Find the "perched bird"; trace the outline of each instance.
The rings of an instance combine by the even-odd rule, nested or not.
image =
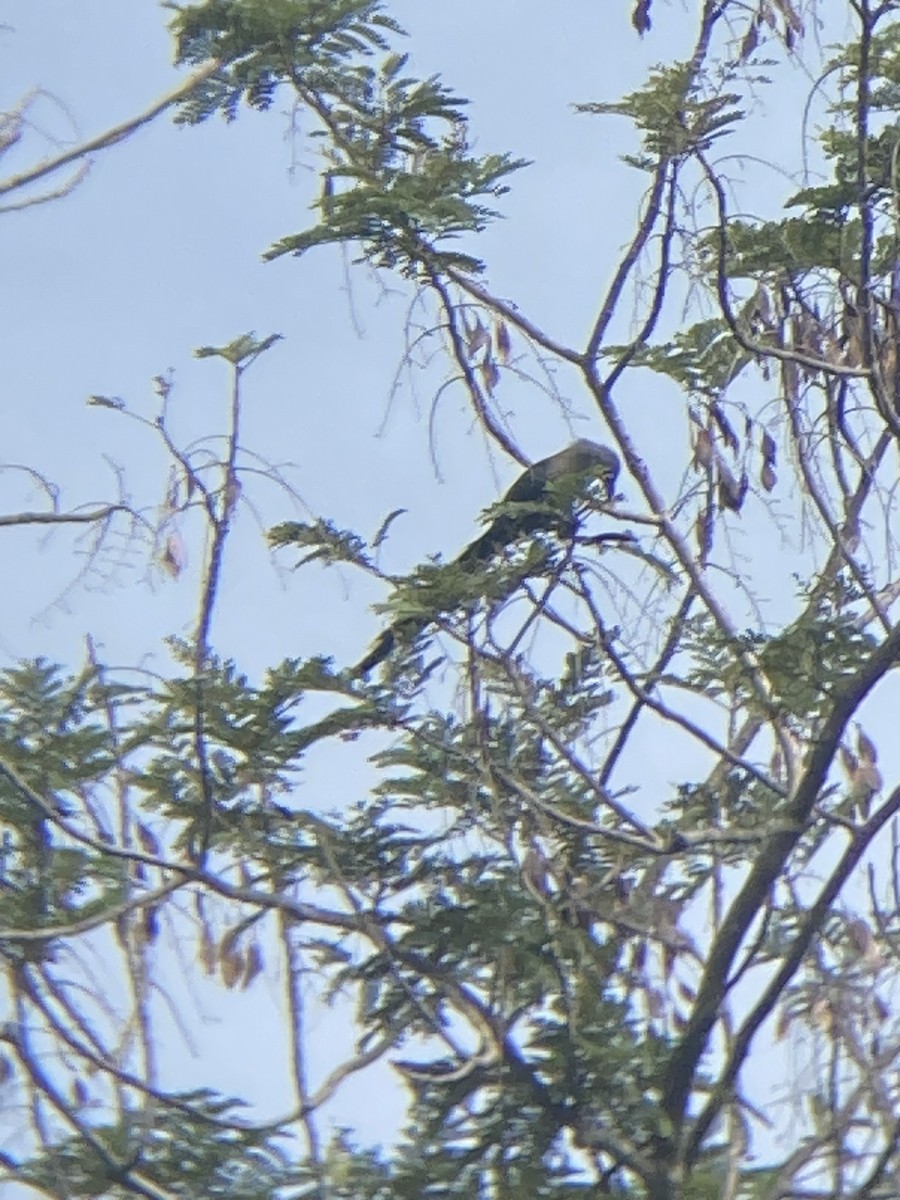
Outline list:
[[[548,498],[549,487],[564,480],[584,478],[585,484],[599,479],[604,485],[607,498],[611,498],[620,466],[619,458],[611,448],[586,439],[579,439],[557,453],[535,463],[524,471],[503,496],[501,504],[539,505]],[[502,513],[494,519],[483,533],[465,548],[452,564],[458,567],[471,567],[488,562],[492,556],[510,546],[525,534],[552,530],[563,536],[571,536],[576,526],[572,510],[565,514],[559,507],[548,504],[546,508],[525,508],[521,514]],[[390,654],[401,635],[404,640],[411,640],[428,621],[408,618],[384,630],[366,655],[354,669],[354,675],[365,676]]]

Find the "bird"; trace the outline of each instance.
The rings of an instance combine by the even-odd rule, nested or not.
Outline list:
[[[502,512],[491,521],[486,530],[468,545],[451,564],[459,568],[470,569],[486,563],[496,554],[511,546],[523,535],[544,531],[553,531],[564,537],[573,535],[575,529],[574,498],[567,513],[551,502],[551,486],[566,480],[601,481],[610,500],[620,468],[619,456],[609,447],[583,438],[575,441],[556,453],[534,463],[523,472],[502,497],[501,505],[523,504],[522,513]],[[418,617],[397,621],[381,633],[365,656],[353,669],[353,677],[364,677],[388,657],[398,642],[410,640],[429,622]],[[530,507],[544,502],[548,501],[545,507]]]

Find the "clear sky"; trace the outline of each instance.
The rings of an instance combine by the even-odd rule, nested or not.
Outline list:
[[[408,296],[398,286],[384,298],[364,269],[349,272],[335,249],[264,264],[259,256],[274,240],[307,224],[316,164],[301,134],[291,137],[285,96],[265,116],[243,111],[233,127],[216,120],[195,128],[174,128],[166,118],[98,156],[89,178],[67,199],[4,217],[1,235],[9,285],[0,300],[7,406],[4,461],[39,463],[71,504],[110,496],[116,486],[103,454],[122,464],[137,502],[157,500],[160,462],[147,435],[111,413],[84,406],[89,393],[115,394],[149,415],[155,413],[151,377],[174,368],[174,411],[183,431],[201,436],[221,426],[227,390],[224,366],[191,358],[196,346],[223,343],[249,328],[286,337],[249,375],[246,442],[270,461],[296,463],[292,481],[309,507],[370,534],[395,506],[411,510],[395,527],[386,562],[397,570],[431,551],[451,551],[468,538],[479,510],[494,498],[516,468],[495,458],[495,475],[458,392],[444,395],[435,420],[439,483],[428,450],[428,418],[437,375],[407,373],[389,409],[390,384],[402,361]],[[424,74],[439,70],[448,84],[472,99],[472,133],[478,151],[509,150],[536,163],[516,177],[499,221],[478,248],[490,263],[489,284],[562,337],[575,342],[589,326],[595,299],[632,224],[643,180],[614,161],[629,145],[626,121],[573,115],[569,105],[578,100],[611,99],[638,84],[649,63],[672,55],[693,29],[680,6],[660,7],[653,33],[639,43],[624,12],[613,20],[589,0],[570,4],[549,26],[523,19],[512,1],[485,6],[470,0],[450,8],[402,3],[393,9],[411,30],[412,68]],[[174,82],[163,12],[149,0],[79,4],[60,1],[48,23],[45,5],[12,4],[0,47],[6,57],[2,94],[7,105],[37,83],[61,102],[42,99],[33,107],[35,122],[65,142],[89,136],[139,110]],[[29,585],[17,592],[2,634],[8,654],[66,648],[72,625],[51,613],[37,628],[30,618],[54,599],[70,568],[65,555],[47,549],[35,560],[31,532],[17,536]],[[243,652],[263,665],[284,653],[298,599],[296,585],[279,595],[267,570],[248,570],[242,585],[232,577],[222,619],[239,623],[263,602],[285,618],[259,624]],[[347,609],[305,612],[296,649],[353,657],[374,626],[365,624],[366,584],[333,579],[335,601],[350,587]],[[535,390],[504,382],[500,395],[523,449],[538,458],[569,440],[565,423]],[[191,618],[191,589],[165,585],[146,599],[147,616],[166,631]],[[120,597],[112,588],[91,595],[91,625],[100,617],[112,647]],[[578,433],[602,435],[585,397],[572,390]],[[266,521],[288,516],[285,500],[269,492],[262,510]],[[7,474],[0,497],[8,506],[20,502],[21,480]],[[11,171],[36,151],[37,132],[7,162]],[[652,428],[662,397],[639,396]],[[259,567],[263,559],[251,532],[244,553]],[[351,304],[362,325],[361,337],[353,329]]]
[[[176,129],[166,117],[98,156],[88,178],[68,197],[24,211],[1,214],[2,462],[35,465],[62,489],[63,507],[115,498],[117,465],[137,506],[156,506],[163,498],[165,462],[148,431],[85,402],[91,393],[117,395],[152,419],[157,409],[151,378],[174,369],[173,423],[186,440],[222,429],[229,388],[224,364],[193,359],[196,346],[225,343],[248,330],[285,336],[248,374],[245,445],[285,470],[308,509],[371,536],[391,509],[407,507],[384,554],[385,566],[400,571],[432,552],[452,553],[470,538],[479,513],[515,475],[516,466],[488,453],[459,392],[443,396],[434,420],[439,478],[429,452],[429,416],[439,373],[406,372],[390,405],[391,383],[401,365],[409,296],[396,282],[386,295],[364,269],[351,269],[333,248],[265,264],[259,257],[274,240],[305,227],[315,185],[315,161],[281,96],[270,113]],[[479,245],[493,287],[566,341],[580,340],[634,219],[643,180],[615,161],[631,144],[625,121],[573,115],[572,102],[613,99],[640,84],[651,64],[683,53],[693,32],[693,3],[655,4],[653,32],[640,42],[629,22],[628,5],[566,0],[553,10],[515,0],[459,0],[451,5],[401,0],[388,6],[411,31],[412,70],[435,73],[472,102],[471,132],[478,151],[506,150],[536,162],[515,178],[500,221]],[[58,143],[76,143],[143,109],[175,83],[164,11],[151,0],[8,0],[0,33],[0,103],[7,109],[33,86],[46,90],[30,110],[35,128],[2,164],[4,175],[20,169]],[[190,577],[142,583],[146,559],[120,548],[74,589],[73,538],[63,531],[47,543],[29,530],[4,531],[7,584],[0,599],[0,658],[40,654],[78,664],[90,630],[108,661],[164,665],[161,636],[190,631],[195,603]],[[356,659],[379,624],[366,606],[381,595],[349,571],[294,575],[274,570],[258,528],[247,513],[231,550],[214,642],[252,674],[288,655],[330,653],[342,664]],[[499,394],[521,445],[532,458],[557,450],[572,435],[538,390],[504,381]],[[233,1027],[217,1010],[205,1020],[194,1082],[210,1073],[222,1087],[252,1094],[262,1086],[228,1050]],[[675,394],[661,383],[649,395],[645,381],[622,389],[639,412],[644,451],[674,488],[682,463],[667,465],[664,430]],[[795,131],[759,102],[759,149],[796,160]],[[40,492],[15,471],[0,471],[0,512],[40,506]],[[263,525],[305,514],[261,481],[253,494]],[[576,433],[602,438],[603,430],[584,395],[571,390]],[[364,1141],[384,1133],[385,1112],[353,1105]],[[761,206],[784,193],[785,183],[760,169],[752,184]],[[259,994],[226,1001],[259,1025]],[[781,102],[802,103],[800,87]],[[734,165],[744,179],[756,168]]]

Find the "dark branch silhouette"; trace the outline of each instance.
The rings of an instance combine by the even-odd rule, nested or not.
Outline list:
[[[501,504],[539,505],[547,499],[550,485],[583,476],[585,484],[596,479],[602,481],[608,497],[612,496],[620,465],[618,455],[608,447],[586,439],[579,439],[555,454],[535,463],[523,472],[502,498]],[[469,569],[486,563],[496,554],[511,546],[524,535],[553,530],[561,536],[572,536],[575,529],[574,500],[567,514],[551,504],[543,508],[527,508],[520,514],[502,513],[493,520],[485,531],[465,548],[451,565]],[[382,632],[366,655],[354,669],[354,675],[365,675],[387,658],[399,640],[409,641],[429,623],[427,619],[416,617],[397,622]]]

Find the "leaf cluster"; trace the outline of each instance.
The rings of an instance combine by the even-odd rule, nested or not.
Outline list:
[[[693,619],[690,626],[689,641],[694,660],[688,679],[690,685],[708,694],[738,697],[751,711],[761,703],[750,683],[749,671],[735,649],[750,650],[756,657],[770,685],[774,710],[808,724],[820,720],[827,712],[836,689],[857,671],[876,644],[871,634],[861,628],[852,612],[835,611],[824,602],[805,610],[800,618],[778,634],[770,635],[751,630],[746,631],[737,647],[721,634],[705,616]]]
[[[92,1126],[96,1149],[79,1136],[68,1137],[41,1151],[20,1169],[21,1182],[56,1193],[60,1180],[65,1180],[65,1195],[90,1200],[100,1195],[125,1199],[141,1189],[138,1180],[146,1181],[167,1192],[176,1180],[186,1194],[233,1198],[237,1200],[267,1200],[295,1178],[277,1142],[285,1135],[275,1127],[265,1131],[242,1126],[238,1114],[242,1104],[206,1090],[171,1095],[169,1104],[146,1103],[140,1110],[126,1111],[116,1124]]]
[[[614,102],[592,102],[575,105],[577,112],[600,115],[614,114],[629,117],[643,136],[644,155],[626,155],[624,161],[643,170],[653,169],[659,161],[682,158],[707,149],[741,120],[744,114],[737,106],[741,97],[736,93],[724,92],[717,95],[704,94],[704,81],[699,77],[692,62],[676,62],[657,66],[650,71],[646,82],[642,87]]]
[[[288,253],[298,255],[319,244],[359,243],[363,257],[379,267],[398,268],[410,274],[453,266],[472,273],[482,266],[473,256],[438,246],[446,240],[481,231],[496,213],[489,202],[505,194],[505,178],[526,164],[506,153],[472,157],[466,143],[463,101],[434,77],[422,80],[405,73],[408,56],[389,50],[390,40],[404,32],[377,1],[358,0],[324,3],[320,0],[281,0],[265,5],[248,0],[209,0],[182,8],[173,23],[180,61],[199,62],[219,58],[223,68],[183,105],[182,119],[196,124],[218,111],[233,120],[243,98],[252,107],[268,109],[279,86],[289,85],[317,124],[313,137],[322,145],[323,165],[317,223],[305,231],[282,238],[265,255],[269,260]]]

